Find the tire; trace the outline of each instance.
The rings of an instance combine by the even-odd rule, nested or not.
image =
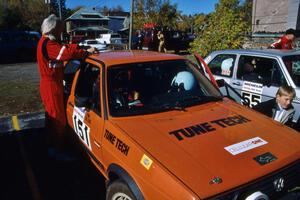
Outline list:
[[[106,192],[106,200],[137,200],[129,188],[126,183],[125,183],[119,179],[115,181],[108,185]]]

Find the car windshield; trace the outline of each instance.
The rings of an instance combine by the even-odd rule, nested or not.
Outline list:
[[[284,63],[292,78],[294,82],[297,87],[300,87],[300,55],[293,55],[291,56],[285,56],[282,58]]]
[[[211,84],[209,80],[200,73],[198,68],[189,61],[187,60],[174,60],[170,61],[164,61],[137,63],[115,66],[108,68],[108,94],[110,114],[113,116],[125,116],[147,114],[167,111],[170,110],[184,110],[188,107],[214,101],[218,101],[222,99],[221,93]]]

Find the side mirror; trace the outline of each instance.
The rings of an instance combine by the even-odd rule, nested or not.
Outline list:
[[[90,100],[89,97],[83,97],[75,96],[75,106],[80,107],[82,107],[89,108],[90,104]]]
[[[216,81],[219,87],[224,87],[225,85],[225,80],[223,79],[220,79],[216,80]]]

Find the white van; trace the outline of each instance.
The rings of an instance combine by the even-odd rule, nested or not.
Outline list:
[[[121,38],[120,34],[116,33],[110,33],[106,34],[100,34],[100,37],[95,39],[98,40],[100,43],[105,44],[109,44],[111,43],[111,39],[116,38]]]

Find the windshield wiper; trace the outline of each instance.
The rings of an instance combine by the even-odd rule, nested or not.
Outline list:
[[[159,105],[158,104],[150,106],[153,107],[151,108],[162,110],[173,110],[186,111],[185,107],[180,104],[179,101],[176,101],[174,104],[170,103],[166,103]]]

